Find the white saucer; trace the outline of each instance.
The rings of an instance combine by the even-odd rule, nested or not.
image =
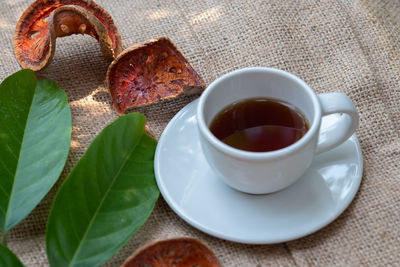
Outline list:
[[[252,195],[239,192],[225,185],[209,166],[204,157],[198,139],[198,131],[196,123],[196,108],[199,100],[195,100],[182,109],[169,123],[165,129],[158,143],[155,156],[155,171],[157,183],[164,198],[172,209],[183,219],[192,226],[213,236],[232,241],[251,244],[267,244],[283,242],[299,238],[315,232],[330,223],[344,211],[353,199],[361,182],[363,166],[362,155],[359,143],[355,135],[343,144],[332,150],[317,156],[309,170],[293,185],[279,192],[266,195]],[[338,117],[330,116],[323,120],[323,127],[327,126]]]

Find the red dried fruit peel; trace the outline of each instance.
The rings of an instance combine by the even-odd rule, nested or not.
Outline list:
[[[192,238],[176,238],[174,239],[164,240],[153,243],[150,244],[141,248],[123,263],[122,267],[136,267],[140,266],[165,267],[172,266],[177,267],[198,266],[217,267],[221,267],[221,265],[213,252],[205,243],[200,240]]]
[[[173,98],[185,94],[192,94],[199,93],[204,89],[205,84],[201,77],[194,70],[180,52],[167,37],[149,40],[145,42],[136,44],[123,51],[110,65],[107,74],[106,83],[110,93],[114,107],[119,114],[124,114],[127,109],[151,104],[163,99]]]
[[[55,39],[77,33],[88,34],[95,38],[99,41],[104,58],[109,61],[113,60],[121,51],[121,38],[115,25],[110,15],[102,8],[92,1],[76,0],[36,0],[23,14],[17,24],[14,39],[14,49],[16,57],[20,65],[24,68],[29,68],[36,71],[42,69],[50,63],[55,51]]]

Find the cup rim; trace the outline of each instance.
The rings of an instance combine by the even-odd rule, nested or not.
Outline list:
[[[281,158],[298,151],[311,141],[311,140],[318,132],[321,120],[320,120],[322,112],[319,100],[317,95],[309,85],[293,74],[279,69],[267,67],[248,67],[246,68],[238,69],[225,74],[213,81],[204,91],[200,97],[196,115],[198,127],[203,137],[216,149],[228,155],[239,159],[250,160],[263,160]],[[314,117],[312,122],[310,122],[310,129],[306,132],[307,133],[294,143],[281,149],[265,152],[254,152],[242,150],[232,147],[224,143],[212,134],[205,122],[203,110],[206,100],[211,92],[223,81],[237,75],[244,73],[255,73],[253,72],[267,73],[271,73],[282,76],[286,78],[294,81],[302,87],[311,99],[314,107]]]

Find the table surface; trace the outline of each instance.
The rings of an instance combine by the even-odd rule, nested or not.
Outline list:
[[[274,67],[294,73],[308,83],[318,92],[344,92],[352,98],[360,114],[360,125],[357,131],[364,157],[364,173],[360,190],[347,210],[331,224],[312,235],[290,242],[272,245],[245,245],[221,240],[205,234],[188,225],[171,210],[161,197],[149,220],[113,258],[103,266],[117,266],[139,247],[151,240],[179,236],[199,237],[210,245],[224,266],[262,266],[275,265],[294,266],[393,265],[400,262],[400,93],[400,4],[397,0],[372,1],[362,0],[349,1],[339,0],[315,1],[311,0],[283,1],[278,0],[264,1],[224,1],[208,0],[159,1],[97,0],[98,4],[104,7],[112,16],[122,37],[123,48],[154,37],[168,36],[208,84],[221,75],[235,69],[252,66]],[[75,35],[57,39],[57,48],[53,62],[38,74],[52,78],[67,93],[72,113],[73,128],[70,154],[59,182],[33,212],[8,234],[8,245],[27,266],[48,266],[45,250],[44,232],[49,209],[56,190],[97,134],[118,116],[112,108],[104,81],[108,65],[102,60],[98,43],[89,36]],[[13,36],[17,20],[31,2],[23,0],[3,0],[0,6],[0,80],[20,69],[13,52]],[[170,119],[184,106],[198,96],[191,96],[162,102],[135,110],[145,114],[154,133],[158,138]]]

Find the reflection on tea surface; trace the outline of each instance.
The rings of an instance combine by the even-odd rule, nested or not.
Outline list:
[[[280,149],[289,146],[301,138],[309,129],[309,125],[305,117],[297,108],[290,104],[282,101],[268,98],[251,98],[234,103],[226,107],[216,115],[210,126],[210,130],[218,139],[231,146],[243,150],[257,152],[266,152]]]

